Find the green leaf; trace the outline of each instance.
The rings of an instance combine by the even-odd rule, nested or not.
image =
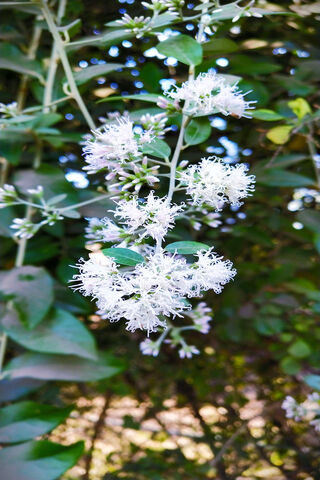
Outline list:
[[[281,155],[277,156],[272,162],[270,160],[270,168],[277,167],[283,167],[290,166],[305,160],[308,158],[306,154],[298,154],[292,153],[294,154],[289,154]]]
[[[286,143],[289,139],[291,130],[295,127],[288,125],[281,125],[283,126],[278,126],[273,128],[267,132],[266,137],[271,141],[277,145],[281,145]]]
[[[22,154],[23,148],[23,143],[19,142],[19,138],[17,135],[17,139],[1,139],[0,144],[0,156],[4,157],[7,161],[13,165],[18,165]]]
[[[299,339],[300,340],[297,340],[289,347],[288,352],[294,357],[299,358],[303,358],[308,357],[312,353],[309,345],[304,341]]]
[[[306,116],[307,114],[311,114],[312,112],[311,108],[308,102],[303,98],[298,98],[288,102],[288,105],[294,113],[298,118],[300,120]]]
[[[155,156],[155,157],[165,159],[169,158],[171,153],[171,149],[170,148],[165,141],[164,141],[160,139],[156,138],[150,143],[148,143],[144,144],[142,150],[144,154]]]
[[[238,46],[233,40],[226,38],[213,38],[213,39],[203,44],[203,48],[204,54],[215,55],[213,54],[223,53],[221,54],[231,53],[237,51],[239,47]]]
[[[239,15],[245,16],[244,9],[238,5],[238,1],[224,5],[220,6],[211,13],[212,23],[214,23],[218,21],[232,19]],[[280,12],[263,9],[259,8],[251,7],[249,12],[254,12],[259,14],[263,16],[268,15],[284,14],[287,12]]]
[[[0,403],[5,403],[13,401],[19,399],[40,388],[44,383],[43,381],[35,379],[26,378],[22,378],[11,380],[4,378],[0,381]]]
[[[114,259],[117,264],[129,266],[134,266],[139,263],[143,263],[144,259],[141,255],[134,251],[126,248],[119,248],[115,247],[113,248],[109,248],[101,250],[103,254]]]
[[[307,385],[313,389],[318,390],[320,391],[320,375],[311,374],[306,376],[303,379]]]
[[[5,407],[0,410],[0,443],[17,443],[33,439],[38,436],[45,434],[52,430],[66,419],[72,410],[73,407],[59,408],[49,405],[40,404],[32,401],[24,401]]]
[[[19,321],[14,314],[10,312],[1,320],[2,326],[7,335],[15,341],[30,350],[38,352],[66,355],[75,355],[81,357],[96,360],[97,354],[94,338],[84,325],[75,317],[70,313],[61,309],[53,309],[41,324],[30,330],[24,327]]]
[[[3,448],[0,452],[0,469],[3,480],[57,480],[66,471],[76,464],[84,450],[84,444],[82,441],[66,446],[46,441],[35,441],[33,442],[27,442],[19,445]]]
[[[105,64],[101,64],[90,66],[79,71],[74,73],[74,77],[77,84],[80,85],[84,84],[94,78],[105,75],[120,68],[126,67],[125,65],[118,63],[107,63]]]
[[[101,103],[108,102],[116,100],[121,100],[125,101],[126,100],[137,100],[154,103],[158,103],[159,95],[149,93],[151,94],[135,94],[120,96],[111,96],[100,100],[96,103]]]
[[[171,253],[188,254],[194,254],[200,251],[201,250],[207,250],[211,247],[207,245],[199,242],[191,241],[179,241],[170,244],[165,247],[165,250]]]
[[[205,141],[210,137],[211,131],[211,126],[209,121],[205,118],[199,118],[191,120],[185,131],[184,137],[185,141],[188,145],[196,145],[201,143]]]
[[[305,209],[297,214],[297,219],[305,226],[316,233],[320,233],[320,211],[318,211],[310,209]]]
[[[53,301],[53,283],[51,278],[46,271],[42,268],[30,266],[21,266],[4,273],[0,280],[0,291],[11,299],[22,323],[28,328],[32,328],[39,324],[47,313]]]
[[[156,47],[159,53],[168,57],[174,57],[179,61],[189,66],[201,64],[202,60],[202,48],[200,44],[195,40],[189,36],[181,34],[182,35],[171,37],[164,41],[159,43]]]
[[[281,367],[285,373],[289,375],[293,375],[297,374],[300,370],[301,368],[301,364],[295,358],[288,356],[282,359],[280,363]]]
[[[284,119],[284,117],[276,112],[266,109],[257,109],[259,110],[254,110],[250,112],[250,116],[257,119],[267,121],[276,121]]]
[[[30,60],[27,56],[23,55],[19,49],[14,45],[6,43],[2,43],[0,46],[0,69],[4,69],[14,71],[23,74],[29,75],[37,78],[44,84],[44,79],[42,75],[42,71],[40,63],[35,60]]]
[[[28,353],[15,358],[8,363],[5,370],[11,379],[22,378],[34,378],[42,380],[53,380],[66,381],[87,382],[96,381],[111,377],[124,370],[124,365],[121,360],[105,353],[100,353],[97,361],[93,361],[73,356],[36,354],[32,353]]]
[[[274,168],[263,171],[257,174],[257,182],[263,184],[270,186],[283,187],[299,187],[308,186],[314,184],[314,180],[311,178],[285,170],[278,168]]]
[[[243,75],[250,75],[254,76],[259,74],[260,75],[264,75],[273,73],[278,71],[282,69],[281,65],[279,65],[273,62],[270,57],[265,60],[261,60],[261,58],[257,55],[241,55],[237,54],[236,56],[233,56],[230,63],[232,68],[232,72],[236,74]]]

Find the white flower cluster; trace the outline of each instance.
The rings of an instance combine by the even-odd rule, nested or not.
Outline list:
[[[189,312],[188,311],[188,316],[192,319],[195,326],[200,332],[206,334],[209,332],[210,328],[210,323],[212,319],[212,309],[204,302],[200,302],[196,307]]]
[[[308,395],[306,400],[302,403],[298,403],[292,396],[287,396],[283,402],[282,407],[286,412],[286,417],[294,419],[295,421],[299,421],[303,420],[308,422],[314,427],[316,431],[320,432],[320,395],[316,392],[312,392],[314,393]]]
[[[117,242],[121,240],[121,235],[125,232],[121,228],[116,225],[110,218],[106,217],[101,219],[94,217],[87,219],[89,225],[85,228],[86,238],[91,242],[113,242],[111,243]]]
[[[79,273],[74,276],[75,285],[74,289],[79,291],[86,296],[92,296],[97,302],[98,312],[102,317],[116,322],[122,318],[127,319],[127,329],[133,332],[137,329],[147,330],[147,333],[157,331],[158,327],[165,327],[166,323],[165,318],[181,316],[184,310],[190,309],[189,303],[185,302],[185,298],[199,297],[205,291],[211,289],[218,293],[222,291],[224,285],[230,281],[236,274],[230,261],[224,261],[211,250],[197,252],[198,260],[191,264],[187,263],[186,258],[179,258],[175,255],[169,255],[161,249],[145,258],[145,263],[139,263],[131,270],[122,271],[113,259],[92,253],[90,260],[82,261],[78,264]]]
[[[197,116],[209,115],[218,112],[224,115],[233,115],[240,118],[247,116],[246,111],[251,108],[251,102],[244,99],[244,95],[235,84],[231,85],[228,83],[224,76],[210,72],[206,73],[200,73],[195,79],[191,79],[183,83],[181,87],[174,86],[174,88],[164,93],[176,101],[184,101],[184,105],[183,110],[186,115]]]
[[[168,119],[165,113],[162,113],[154,115],[148,113],[141,116],[140,121],[142,126],[146,131],[150,130],[154,136],[161,139],[164,138],[165,133],[171,129],[166,126]]]
[[[132,234],[136,233],[140,228],[141,232],[139,236],[139,241],[148,236],[152,237],[157,243],[161,242],[168,230],[174,226],[174,220],[178,213],[182,210],[182,206],[174,205],[169,204],[166,197],[160,198],[155,197],[153,192],[150,192],[144,203],[135,196],[129,200],[120,200],[117,204],[116,209],[114,213],[115,217],[119,217],[127,226],[127,233]]]
[[[133,122],[126,117],[117,119],[117,122],[108,124],[101,129],[93,131],[93,140],[91,136],[85,143],[83,150],[85,160],[88,165],[83,168],[91,174],[107,168],[115,171],[119,170],[120,164],[125,162],[134,160],[138,157],[141,157],[141,146],[145,143],[151,142],[153,138],[152,130],[148,130],[135,135]]]
[[[237,164],[234,166],[224,164],[222,160],[216,157],[202,158],[201,164],[192,165],[185,171],[180,172],[180,180],[186,187],[187,194],[191,196],[194,205],[207,205],[213,207],[217,211],[221,210],[226,203],[230,203],[233,206],[241,206],[240,200],[250,195],[254,190],[255,177],[252,175],[246,176],[247,166],[243,164]]]

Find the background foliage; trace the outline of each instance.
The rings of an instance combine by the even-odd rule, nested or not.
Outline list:
[[[258,180],[255,194],[241,210],[223,212],[223,228],[195,232],[187,223],[179,232],[184,239],[210,243],[234,262],[239,274],[221,295],[206,298],[215,313],[213,330],[207,335],[194,337],[191,342],[202,348],[202,354],[190,361],[180,360],[168,346],[158,358],[148,358],[138,353],[139,333],[129,335],[120,324],[109,324],[96,316],[93,304],[68,289],[73,264],[85,253],[84,217],[104,216],[109,204],[106,199],[69,212],[71,217],[51,227],[46,225],[27,245],[23,266],[15,261],[17,248],[9,227],[15,217],[24,216],[23,206],[1,209],[1,300],[14,306],[9,312],[4,308],[0,327],[9,337],[4,374],[0,384],[0,401],[4,404],[0,414],[0,465],[4,480],[72,478],[107,479],[170,479],[235,478],[319,479],[319,436],[307,426],[286,420],[280,406],[287,393],[299,399],[311,389],[320,389],[319,319],[320,309],[319,274],[320,233],[319,180],[311,158],[316,162],[319,99],[320,53],[316,40],[319,32],[319,2],[288,1],[270,5],[275,10],[289,13],[217,23],[215,33],[204,46],[203,63],[197,67],[199,72],[214,67],[218,72],[241,76],[240,88],[253,91],[246,98],[257,100],[257,112],[248,120],[212,117],[210,133],[182,155],[192,162],[209,153],[249,163]],[[22,108],[40,106],[18,124],[3,121],[0,129],[2,182],[14,183],[22,194],[41,183],[48,198],[65,193],[63,208],[98,196],[103,178],[97,175],[86,181],[79,142],[89,129],[74,99],[41,109],[46,76],[54,58],[52,39],[36,3],[19,2],[14,6],[0,3],[1,68],[0,101],[6,104],[18,99]],[[96,122],[109,111],[155,111],[155,104],[120,96],[145,92],[159,95],[168,78],[184,81],[188,69],[182,62],[172,66],[146,52],[159,42],[154,36],[132,40],[131,35],[107,23],[120,17],[125,8],[131,15],[145,12],[140,2],[96,2],[68,0],[61,22],[71,39],[66,48],[81,95]],[[58,61],[52,100],[64,97],[65,72]],[[169,27],[191,36],[194,22],[189,21]],[[174,129],[167,136],[168,145],[175,146],[176,136]],[[189,2],[184,9],[186,16],[196,13]],[[201,133],[210,127],[203,122]],[[77,466],[63,474],[80,459]],[[271,7],[264,1],[259,7]]]

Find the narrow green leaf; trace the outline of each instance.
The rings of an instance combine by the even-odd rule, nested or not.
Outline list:
[[[158,44],[156,47],[159,53],[168,57],[174,57],[179,61],[190,66],[193,65],[199,65],[202,61],[202,48],[200,44],[195,40],[189,36],[181,34],[181,35],[172,37]]]
[[[44,82],[42,71],[40,63],[35,60],[32,60],[22,54],[20,50],[14,45],[7,43],[2,43],[0,46],[0,69],[4,69],[14,71],[18,73],[23,74],[29,75],[33,77],[37,77],[41,82]]]
[[[301,187],[310,185],[314,184],[314,180],[311,178],[285,170],[278,168],[274,168],[272,169],[268,169],[264,171],[257,174],[257,182],[263,184],[270,186],[283,187]]]
[[[130,94],[132,95],[116,96],[111,96],[100,100],[96,103],[101,103],[108,102],[116,100],[124,100],[122,101],[129,100],[137,100],[154,103],[158,103],[159,95],[155,94]]]
[[[256,109],[258,110],[253,110],[250,112],[250,116],[257,119],[267,121],[276,121],[284,119],[284,117],[276,112],[266,109]]]
[[[84,84],[89,81],[96,77],[105,75],[120,68],[126,67],[125,65],[118,63],[107,63],[105,64],[101,64],[90,66],[79,71],[74,73],[74,77],[77,84],[80,85]]]
[[[306,209],[297,213],[297,218],[304,226],[313,231],[320,234],[320,211],[318,211],[311,209]]]
[[[5,407],[0,410],[0,443],[17,443],[33,439],[52,430],[66,419],[72,410],[73,407],[59,408],[49,405],[40,404],[32,401],[24,401]]]
[[[124,365],[121,360],[104,353],[99,354],[98,361],[92,361],[74,356],[58,355],[48,355],[42,354],[28,353],[15,358],[8,363],[5,370],[11,379],[26,378],[35,378],[41,380],[53,380],[66,381],[87,382],[96,381],[111,377],[124,370]]]
[[[200,251],[201,250],[207,250],[211,247],[207,245],[199,242],[191,241],[179,241],[170,244],[165,247],[165,250],[171,253],[188,254],[194,254]]]
[[[76,464],[84,450],[84,442],[79,442],[66,446],[46,441],[38,441],[36,442],[27,442],[19,445],[3,448],[0,452],[0,469],[3,480],[57,480],[66,471]]]
[[[111,248],[103,249],[102,252],[105,255],[114,259],[117,264],[129,266],[134,266],[139,263],[143,263],[144,259],[141,255],[134,251],[129,249],[124,248],[120,248],[114,247],[116,248]]]

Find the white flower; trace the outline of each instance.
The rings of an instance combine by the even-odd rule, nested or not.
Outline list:
[[[174,220],[178,212],[182,210],[182,206],[168,204],[166,197],[160,198],[154,197],[154,193],[150,192],[145,202],[144,203],[140,202],[138,198],[134,197],[130,200],[121,200],[117,205],[117,207],[114,213],[115,216],[121,218],[128,228],[128,233],[135,233],[138,229],[142,229],[139,239],[141,240],[145,237],[150,236],[158,242],[160,242],[166,234],[169,229],[173,228],[174,224]]]
[[[319,431],[320,433],[320,418],[316,418],[310,421],[310,425],[312,425],[318,433]]]
[[[148,113],[146,114],[141,116],[140,121],[142,125],[142,127],[146,130],[151,130],[155,137],[160,138],[160,139],[164,137],[165,133],[171,129],[165,127],[168,120],[168,119],[165,113],[155,114],[157,115],[151,115]]]
[[[185,343],[179,351],[179,357],[182,358],[186,358],[190,359],[195,354],[199,354],[200,352],[196,347],[192,345],[187,345]]]
[[[286,397],[282,404],[282,408],[286,411],[286,417],[289,418],[294,418],[295,422],[300,420],[305,416],[306,412],[306,411],[303,406],[296,402],[296,400],[291,396],[286,396]]]
[[[151,355],[155,357],[158,356],[159,352],[159,344],[156,342],[152,341],[148,338],[146,339],[140,343],[140,349],[143,355]]]
[[[14,235],[15,236],[19,238],[24,238],[28,239],[32,238],[37,231],[38,231],[41,226],[41,224],[35,224],[29,221],[28,219],[24,218],[17,218],[13,219],[13,224],[9,227],[16,230],[17,230]]]
[[[14,117],[17,115],[18,115],[19,111],[17,102],[13,102],[8,104],[0,103],[0,113],[4,114],[3,115],[3,118],[7,118]]]
[[[205,334],[209,332],[210,328],[210,326],[209,322],[211,322],[212,318],[212,309],[204,302],[200,302],[198,305],[189,312],[188,311],[188,316],[192,319],[194,324],[200,332]]]
[[[138,38],[142,37],[144,33],[150,30],[149,24],[151,19],[151,17],[145,17],[141,16],[137,17],[132,17],[126,13],[120,18],[122,19],[118,20],[117,19],[117,23],[126,27],[127,27],[126,32],[131,32],[135,34],[137,38]]]
[[[191,196],[194,205],[201,205],[205,204],[214,208],[218,211],[221,210],[225,203],[229,203],[233,206],[241,206],[240,200],[250,195],[254,190],[254,185],[255,177],[246,175],[247,166],[243,164],[239,164],[232,166],[224,164],[221,160],[216,157],[210,157],[208,158],[203,158],[200,164],[192,165],[184,172],[180,172],[180,179],[186,186],[187,194]]]
[[[16,203],[18,199],[18,196],[14,186],[8,184],[4,184],[2,188],[0,188],[0,208],[3,208],[12,205]]]
[[[117,123],[106,124],[101,130],[96,130],[92,132],[94,137],[87,140],[83,149],[85,160],[88,164],[84,169],[91,173],[95,173],[103,168],[119,169],[119,164],[128,160],[132,160],[141,155],[140,147],[142,143],[150,142],[153,138],[151,132],[144,132],[139,135],[134,134],[133,124],[126,116],[117,120]]]
[[[87,219],[88,225],[85,229],[86,234],[86,238],[92,242],[117,242],[121,240],[121,235],[124,231],[113,222],[110,218],[106,217],[99,219],[95,217]]]
[[[212,72],[201,73],[194,79],[189,80],[183,83],[181,87],[174,86],[173,90],[166,91],[165,94],[177,101],[185,101],[183,111],[188,115],[201,116],[219,112],[225,115],[234,115],[238,117],[246,116],[246,110],[252,108],[250,105],[255,102],[245,101],[243,94],[236,85],[230,85],[223,76]]]
[[[202,291],[212,290],[217,294],[221,293],[224,285],[236,276],[236,270],[232,268],[234,266],[230,260],[222,261],[222,257],[219,257],[212,248],[206,251],[201,251],[197,253],[198,259],[192,266],[193,278],[192,277],[194,292],[193,296],[200,296]]]
[[[38,197],[42,197],[43,195],[43,187],[40,185],[39,184],[36,188],[32,188],[27,190],[27,192],[31,195]]]
[[[77,266],[80,272],[73,277],[76,284],[74,288],[81,291],[85,296],[92,296],[97,302],[98,314],[111,321],[117,321],[123,318],[127,320],[127,329],[133,332],[137,329],[147,330],[149,332],[157,331],[157,327],[166,327],[166,317],[171,317],[181,316],[185,310],[190,310],[190,304],[185,301],[186,297],[200,296],[202,290],[207,290],[211,288],[218,293],[222,290],[222,285],[226,284],[235,274],[231,262],[223,261],[211,251],[204,253],[198,252],[199,259],[193,264],[188,264],[185,258],[179,258],[175,255],[170,255],[161,250],[146,257],[144,263],[139,263],[132,269],[121,271],[113,260],[100,254],[91,254],[90,259],[86,261],[81,260]]]

